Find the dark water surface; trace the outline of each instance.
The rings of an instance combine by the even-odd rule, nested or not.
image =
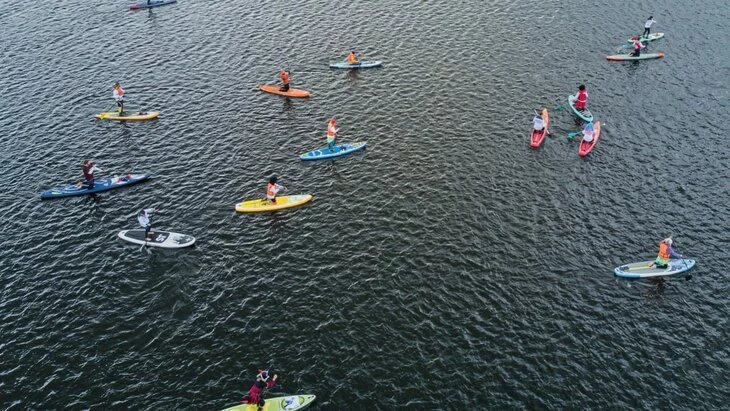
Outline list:
[[[3,409],[220,409],[240,401],[260,366],[279,373],[281,384],[267,395],[317,394],[313,409],[728,409],[729,379],[727,253],[730,205],[727,126],[730,61],[727,1],[639,3],[531,1],[182,1],[150,11],[128,12],[130,2],[43,1],[6,3],[0,15],[0,170],[4,178],[0,204],[0,404]],[[81,161],[93,158],[105,172],[150,171],[153,181],[91,198],[39,201],[40,191],[79,178]],[[699,261],[690,281],[678,277],[661,283],[617,281],[611,273],[615,265],[654,258],[658,240],[673,234],[677,251]],[[156,226],[198,237],[197,247],[177,252],[142,251],[115,238],[120,229],[136,228],[135,212],[142,207],[157,207]],[[566,134],[579,129],[567,112],[554,110],[582,82],[588,86],[590,107],[603,126],[601,141],[583,160]],[[291,194],[313,193],[311,205],[272,215],[235,215],[234,203],[263,195],[265,179],[275,172]],[[619,64],[605,60],[629,35],[638,33],[650,14],[667,37],[649,48],[666,53],[665,59]],[[297,155],[322,145],[328,118],[337,116],[342,141],[367,140],[368,151],[332,162],[301,163]],[[127,87],[130,108],[161,110],[159,120],[126,124],[98,121],[92,116],[111,107],[111,85],[118,79]],[[293,70],[293,86],[313,91],[311,100],[289,100],[257,92],[285,64]],[[551,110],[551,134],[539,151],[528,148],[532,110],[544,106]],[[352,47],[366,60],[384,60],[384,68],[358,72],[330,71],[326,64],[343,58]]]

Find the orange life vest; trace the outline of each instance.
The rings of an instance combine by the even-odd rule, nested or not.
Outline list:
[[[658,258],[664,261],[668,261],[669,260],[671,256],[668,251],[669,247],[669,245],[663,242],[659,243],[659,249]]]
[[[276,193],[274,190],[274,189],[276,185],[271,183],[268,183],[267,185],[266,194],[267,198],[271,199],[275,198],[276,194]]]
[[[336,131],[335,123],[331,122],[330,122],[328,126],[327,135],[327,141],[334,141],[336,136]]]
[[[352,65],[358,64],[358,60],[355,54],[351,52],[348,57],[348,63]]]
[[[116,91],[118,97],[116,98],[121,99],[123,98],[124,90],[120,87],[122,86],[120,86],[113,87],[113,90]]]

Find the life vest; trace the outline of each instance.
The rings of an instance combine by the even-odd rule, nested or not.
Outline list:
[[[276,196],[276,188],[276,184],[269,183],[267,184],[266,195],[268,199],[274,199]]]
[[[332,122],[330,122],[328,126],[327,135],[327,141],[334,141],[335,139],[337,130],[336,129],[336,124]]]
[[[663,242],[662,242],[660,243],[659,244],[659,249],[658,258],[662,260],[663,261],[667,261],[669,260],[671,256],[668,250],[669,249],[669,245]]]
[[[587,92],[584,90],[579,90],[578,97],[577,101],[580,103],[585,103],[587,98]]]
[[[284,85],[288,85],[289,83],[289,74],[284,71],[283,70],[280,74],[280,77]]]
[[[641,48],[641,42],[639,40],[635,40],[634,45],[634,50],[640,50]]]
[[[352,65],[358,64],[359,62],[355,54],[354,53],[350,53],[348,57],[348,63]]]

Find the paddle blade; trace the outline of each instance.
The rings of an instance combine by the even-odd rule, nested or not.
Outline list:
[[[560,105],[554,108],[556,109],[554,110],[559,111],[561,110],[565,107],[562,105]]]

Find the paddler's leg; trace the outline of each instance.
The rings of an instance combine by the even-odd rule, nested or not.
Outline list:
[[[334,153],[335,151],[335,141],[333,140],[327,142],[329,150]]]

